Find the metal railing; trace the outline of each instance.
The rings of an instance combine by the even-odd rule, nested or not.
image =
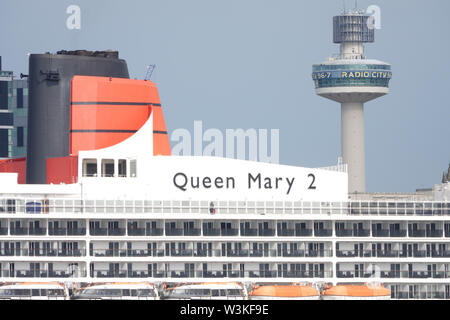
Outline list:
[[[440,271],[433,272],[427,271],[385,271],[371,272],[341,271],[336,271],[337,278],[364,278],[362,279],[371,278],[375,278],[404,279],[445,279],[450,278],[450,272]]]
[[[266,270],[252,269],[243,271],[239,270],[194,270],[176,269],[167,271],[163,270],[123,270],[115,271],[107,269],[94,269],[90,275],[95,278],[152,278],[207,278],[257,278],[327,278],[332,276],[332,271],[292,271]]]
[[[410,257],[419,258],[450,258],[450,250],[440,251],[414,250],[352,250],[336,250],[336,257],[349,257],[347,258],[357,257],[372,258],[370,257],[379,258],[412,258]]]
[[[30,214],[53,213],[173,213],[188,214],[192,213],[217,214],[323,214],[332,215],[336,214],[343,215],[371,215],[382,216],[386,215],[403,216],[412,215],[437,216],[450,215],[450,202],[416,201],[407,202],[403,201],[392,202],[382,201],[318,202],[296,201],[206,201],[172,200],[168,201],[150,200],[92,200],[70,199],[35,199],[13,198],[0,198],[0,213],[25,213]]]
[[[70,272],[66,270],[57,270],[53,271],[43,270],[18,269],[13,271],[6,269],[0,269],[1,277],[6,278],[71,278],[86,277],[87,275],[86,270],[79,270]]]
[[[259,249],[256,250],[250,249],[177,249],[169,248],[171,249],[94,249],[90,250],[90,255],[96,257],[218,257],[234,257],[238,258],[243,257],[251,257],[255,258],[262,257],[271,257],[275,258],[286,257],[309,258],[332,257],[333,251],[328,249],[322,250],[292,250],[284,249],[280,250],[270,249]]]
[[[0,256],[13,256],[42,257],[82,257],[86,255],[86,251],[83,249],[24,249],[8,249],[2,248],[0,251]]]

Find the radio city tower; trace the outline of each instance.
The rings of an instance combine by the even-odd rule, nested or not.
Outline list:
[[[341,148],[343,163],[348,165],[348,193],[365,192],[365,162],[364,139],[364,103],[385,95],[389,92],[389,81],[392,75],[390,65],[377,60],[367,59],[364,55],[364,43],[374,42],[374,28],[370,25],[372,17],[365,15],[364,11],[355,10],[350,12],[345,12],[333,18],[333,42],[340,44],[340,56],[330,58],[320,64],[313,65],[313,78],[315,85],[316,94],[334,101],[341,103]]]

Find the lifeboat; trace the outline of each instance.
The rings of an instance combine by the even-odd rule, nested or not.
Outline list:
[[[289,285],[265,285],[257,286],[250,291],[248,295],[249,300],[319,300],[320,296],[319,291],[314,288],[310,286],[304,285],[291,284]]]
[[[245,297],[243,284],[238,283],[219,283],[209,282],[207,283],[191,283],[181,284],[173,288],[166,288],[164,294],[164,299],[173,300],[244,300]]]
[[[0,300],[68,300],[68,295],[63,284],[56,282],[22,282],[20,283],[6,283],[0,287]]]
[[[158,300],[158,293],[153,284],[146,282],[115,282],[113,283],[93,283],[76,291],[70,298],[74,300]]]
[[[391,294],[390,290],[386,288],[381,285],[353,285],[347,284],[345,285],[340,285],[334,286],[324,289],[321,296],[322,300],[387,300],[391,299]]]

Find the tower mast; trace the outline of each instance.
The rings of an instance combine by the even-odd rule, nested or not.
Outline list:
[[[313,72],[312,76],[314,81],[317,95],[333,100],[341,104],[341,149],[343,162],[348,165],[349,187],[349,193],[365,192],[365,162],[364,139],[364,103],[385,95],[389,92],[389,84],[392,74],[390,65],[380,61],[366,58],[364,54],[364,43],[374,43],[374,29],[368,26],[369,16],[365,15],[364,11],[356,10],[343,13],[333,18],[333,39],[334,43],[340,44],[340,53],[338,58],[331,58],[320,64],[313,65]]]

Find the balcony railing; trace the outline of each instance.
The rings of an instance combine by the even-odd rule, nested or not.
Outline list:
[[[0,250],[0,256],[30,256],[34,257],[38,256],[59,257],[66,257],[70,256],[77,257],[85,256],[86,252],[84,249],[64,249],[66,250],[60,249],[21,249],[5,249]]]
[[[0,273],[3,278],[69,278],[86,277],[86,270],[77,270],[73,271],[61,270],[50,271],[46,270],[40,270],[18,269],[13,271],[6,269],[0,269]]]
[[[360,251],[350,250],[336,250],[336,257],[379,257],[377,258],[384,257],[407,258],[411,257],[418,258],[435,257],[439,257],[450,258],[450,250],[441,251],[411,250],[412,251],[406,250],[364,250]]]
[[[366,272],[358,271],[360,272],[352,271],[337,271],[337,278],[375,278],[377,277],[382,278],[419,279],[446,279],[450,277],[450,272],[440,271],[441,272],[418,271],[386,271],[370,272]]]
[[[95,236],[124,236],[126,233],[126,229],[124,228],[116,228],[112,229],[104,228],[93,228],[91,229],[90,230],[90,235]]]
[[[444,292],[435,291],[429,292],[431,291],[425,292],[419,292],[415,294],[411,292],[411,293],[407,291],[404,292],[399,291],[392,293],[391,298],[394,299],[441,299],[439,300],[445,299],[449,299],[450,297],[449,295]]]
[[[162,228],[147,228],[146,231],[146,236],[162,236],[164,233],[164,229]]]
[[[330,229],[331,230],[323,229],[317,229],[319,230],[314,230],[314,235],[318,237],[331,237],[332,235],[332,230]]]
[[[280,236],[295,236],[295,229],[278,229],[277,231],[277,235]]]
[[[375,237],[389,237],[389,230],[375,229],[373,229],[372,232],[372,236]]]
[[[242,270],[193,270],[177,269],[168,271],[162,270],[124,270],[114,271],[95,268],[91,274],[92,277],[101,278],[141,278],[145,277],[156,278],[208,278],[249,278],[323,278],[332,276],[332,272],[326,271],[290,271],[268,270],[257,270],[259,269],[240,271]]]
[[[443,230],[427,230],[426,233],[426,237],[443,237]]]
[[[308,237],[312,236],[312,229],[296,229],[295,232],[295,236],[300,237]]]
[[[450,215],[450,202],[420,201],[411,201],[407,202],[399,201],[391,202],[373,201],[325,202],[291,201],[214,201],[206,200],[202,201],[178,200],[165,201],[155,200],[92,200],[70,199],[34,199],[12,198],[1,198],[0,203],[0,213],[10,214],[21,213],[34,215],[44,213],[48,214],[57,213],[175,213],[185,214],[198,213],[211,215],[211,207],[209,203],[213,202],[214,214],[296,214],[353,215],[373,215],[378,216],[391,215],[396,216],[415,215],[422,216],[431,215],[435,216]]]
[[[390,236],[391,237],[406,237],[407,233],[407,230],[392,230],[391,229],[389,237]]]

